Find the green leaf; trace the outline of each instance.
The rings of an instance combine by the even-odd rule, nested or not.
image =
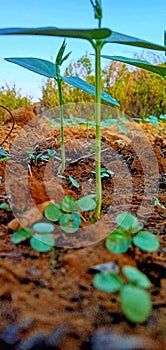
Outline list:
[[[166,207],[161,203],[157,197],[153,196],[154,200],[154,204],[155,206],[159,206],[163,209],[166,209]]]
[[[88,196],[83,197],[78,200],[78,205],[80,209],[80,210],[85,211],[89,211],[94,210],[96,206],[96,202],[95,201],[91,195],[86,195]],[[95,196],[96,198],[96,195]]]
[[[69,179],[73,186],[77,188],[81,187],[80,186],[78,182],[71,176],[69,176]]]
[[[30,57],[22,57],[18,58],[12,57],[14,58],[5,58],[6,61],[16,64],[25,68],[31,71],[41,75],[45,76],[49,78],[56,78],[56,65],[53,63],[49,61],[42,59]]]
[[[132,58],[123,57],[119,56],[115,56],[101,55],[101,57],[106,59],[116,61],[123,62],[127,64],[129,64],[149,71],[160,75],[163,77],[166,76],[166,67],[161,67],[153,65],[150,63],[146,61]]]
[[[17,244],[30,238],[33,236],[33,231],[29,228],[23,228],[19,229],[15,232],[13,234],[11,239],[12,243],[13,243]]]
[[[0,29],[0,35],[25,35],[23,34],[32,35],[38,35],[64,37],[79,38],[86,39],[90,41],[94,39],[104,39],[108,37],[109,37],[112,32],[111,30],[107,28],[91,29],[60,29],[56,27],[39,27],[35,28],[4,28]]]
[[[47,151],[50,158],[52,158],[56,153],[56,151],[54,150],[48,149]]]
[[[97,288],[105,292],[115,292],[119,290],[120,290],[124,283],[122,279],[118,274],[106,272],[102,272],[104,273],[99,273],[94,276],[93,281],[93,285]]]
[[[56,60],[55,62],[57,66],[61,65],[62,61],[62,59],[67,43],[66,45],[66,41],[65,38],[61,46],[57,55]]]
[[[46,207],[44,211],[44,214],[47,219],[54,222],[57,222],[62,214],[61,210],[60,210],[58,205],[54,204],[50,204],[47,206]]]
[[[53,237],[48,234],[42,235],[44,234],[35,234],[30,240],[31,247],[37,251],[41,252],[45,252],[49,251],[54,247],[55,243]]]
[[[151,283],[147,276],[136,268],[131,266],[124,266],[122,269],[122,271],[126,277],[127,277],[129,281],[138,286],[138,287],[145,288],[145,289],[150,287],[151,285]]]
[[[158,250],[159,246],[159,242],[155,235],[148,231],[140,231],[133,239],[134,244],[138,247],[144,251],[151,252]]]
[[[69,196],[67,196],[62,200],[61,204],[61,208],[64,212],[68,212],[70,213],[78,210],[78,203],[74,200],[75,199]]]
[[[1,205],[0,203],[0,209],[3,209],[7,211],[11,211],[10,205],[6,203],[2,203]]]
[[[137,232],[143,228],[143,226],[139,225],[138,218],[133,215],[127,212],[124,212],[117,215],[116,219],[116,223],[122,228],[127,231],[129,231],[133,234]]]
[[[59,223],[61,227],[61,229],[65,232],[69,234],[71,234],[77,231],[81,223],[81,219],[79,213],[76,212],[75,214],[75,212],[71,214],[65,214],[60,217]]]
[[[1,146],[0,149],[0,156],[7,156],[8,154],[5,150],[1,149]]]
[[[148,292],[140,288],[132,286],[133,285],[124,285],[121,290],[120,293],[121,306],[126,317],[128,319],[133,322],[137,323],[144,322],[149,316],[151,312],[152,308],[152,304]]]
[[[106,242],[106,248],[111,252],[117,254],[126,252],[129,248],[131,244],[132,240],[133,239],[129,238],[127,232],[126,232],[121,229],[118,229],[114,231],[107,237]]]
[[[41,234],[49,233],[53,231],[54,229],[54,225],[50,223],[44,222],[38,222],[33,225],[33,229]]]
[[[152,43],[142,39],[133,37],[128,35],[123,34],[118,32],[112,31],[112,32],[108,38],[104,40],[107,43],[116,43],[124,45],[128,45],[145,48],[149,49],[154,50],[166,51],[166,46],[163,46],[158,44]]]
[[[78,77],[75,76],[65,77],[60,76],[60,78],[68,84],[80,89],[94,96],[95,96],[95,87],[91,85],[82,79]],[[102,91],[101,92],[101,99],[105,101],[110,103],[111,104],[118,106],[120,106],[118,102],[108,94],[106,92]]]

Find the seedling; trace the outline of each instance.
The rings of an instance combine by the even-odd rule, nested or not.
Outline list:
[[[82,219],[84,219],[81,213],[80,212],[90,211],[95,209],[96,203],[94,199],[97,196],[93,195],[88,195],[86,196],[81,198],[77,201],[75,201],[72,197],[68,196],[67,196],[62,200],[60,204],[52,203],[54,204],[49,204],[45,209],[44,214],[47,219],[48,220],[54,222],[58,222],[61,228],[65,233],[70,234],[76,232],[79,228],[81,224]]]
[[[50,234],[54,229],[54,225],[46,222],[38,222],[33,225],[32,228],[21,228],[13,233],[11,240],[13,243],[17,244],[29,239],[30,240],[30,244],[33,249],[40,252],[47,252],[51,250],[52,250],[55,245],[54,239]]]
[[[60,160],[62,159],[56,156],[56,151],[54,150],[49,149],[41,151],[42,150],[37,150],[33,151],[29,149],[26,149],[25,151],[28,155],[31,162],[31,165],[34,165],[34,163],[37,167],[39,163],[43,161],[46,162],[48,162],[49,159],[54,157],[54,159]]]
[[[161,207],[162,209],[166,209],[166,207],[161,203],[157,197],[153,196],[154,200],[154,205],[157,206]]]
[[[135,323],[139,323],[143,322],[150,316],[152,308],[152,304],[149,293],[146,291],[151,285],[150,281],[145,274],[144,274],[136,268],[131,266],[124,266],[122,269],[123,276],[125,277],[125,281],[121,275],[117,273],[105,272],[97,273],[93,279],[93,285],[100,290],[106,292],[119,292],[121,307],[126,318],[131,321]],[[127,278],[128,282],[125,282]]]
[[[155,235],[148,231],[144,230],[142,225],[139,224],[137,217],[127,212],[126,212],[119,214],[116,218],[116,223],[118,224],[119,228],[114,231],[110,234],[106,240],[106,248],[111,252],[117,254],[126,252],[131,246],[133,244],[137,247],[144,251],[148,252],[152,252],[157,250],[159,247],[159,242]]]
[[[102,190],[100,171],[101,165],[101,98],[106,101],[109,102],[115,106],[119,105],[116,100],[107,95],[103,91],[103,98],[101,95],[101,57],[111,60],[119,61],[128,64],[153,72],[160,75],[165,79],[166,75],[166,67],[157,66],[153,65],[146,61],[125,57],[101,55],[101,50],[105,44],[115,44],[129,45],[154,50],[166,51],[166,47],[161,45],[156,44],[140,39],[120,33],[114,31],[108,28],[101,28],[103,14],[101,0],[96,0],[94,1],[90,0],[94,11],[94,16],[98,23],[98,29],[60,29],[56,27],[34,28],[8,28],[0,29],[0,35],[26,35],[24,34],[33,35],[40,35],[76,38],[87,40],[90,42],[95,52],[95,88],[88,84],[78,77],[62,77],[57,69],[55,69],[55,65],[48,61],[31,58],[30,59],[24,58],[9,58],[6,60],[20,65],[40,74],[44,75],[50,78],[56,78],[61,79],[71,85],[95,95],[95,112],[96,134],[96,158],[95,162],[96,180],[96,199],[95,218],[99,219],[101,210]]]
[[[109,178],[110,176],[114,175],[114,172],[112,170],[108,170],[105,168],[101,168],[100,171],[100,175],[101,179],[105,178]],[[91,174],[95,174],[97,172],[93,171],[92,170]]]
[[[9,159],[9,156],[7,151],[3,150],[3,149],[0,145],[0,162],[5,161]]]

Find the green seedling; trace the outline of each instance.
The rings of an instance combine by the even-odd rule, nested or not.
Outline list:
[[[93,279],[93,285],[100,290],[106,292],[118,292],[120,299],[121,307],[126,318],[131,321],[135,323],[139,323],[143,322],[150,316],[152,308],[152,304],[149,293],[145,290],[152,286],[147,276],[140,271],[136,268],[131,266],[124,266],[122,269],[123,276],[125,277],[125,281],[120,274],[107,272],[97,273]]]
[[[137,247],[144,251],[148,252],[152,252],[157,250],[159,247],[159,242],[155,235],[148,231],[144,230],[142,225],[139,224],[137,217],[127,212],[126,212],[119,214],[116,218],[116,223],[118,224],[119,228],[114,231],[110,234],[106,240],[106,248],[111,252],[117,254],[126,252],[131,246],[133,244]]]
[[[4,150],[3,149],[0,145],[0,162],[8,160],[9,158],[8,152],[7,152]]]
[[[105,168],[101,168],[100,171],[100,175],[101,179],[105,178],[109,178],[109,177],[114,175],[114,172],[112,170],[108,170]],[[95,174],[97,172],[93,171],[92,170],[91,174]]]
[[[29,149],[26,149],[25,152],[29,155],[29,159],[31,160],[33,166],[34,163],[37,167],[38,163],[39,163],[43,161],[46,162],[48,162],[49,159],[52,158],[62,161],[60,160],[62,159],[56,156],[56,151],[54,150],[49,149],[41,151],[42,150],[36,151],[33,152],[33,151]]]
[[[102,28],[102,23],[103,13],[101,0],[90,0],[94,12],[94,16],[98,23],[98,28],[94,29],[60,29],[56,27],[26,28],[6,28],[0,29],[0,35],[41,35],[80,39],[89,41],[93,48],[95,53],[95,88],[88,84],[78,77],[62,77],[59,71],[51,61],[41,60],[34,58],[7,58],[8,61],[18,64],[33,71],[51,78],[57,78],[62,80],[69,84],[85,91],[95,96],[95,112],[96,134],[96,158],[95,162],[96,180],[96,202],[95,215],[96,221],[100,217],[102,197],[102,188],[100,172],[101,164],[101,98],[106,101],[109,102],[115,106],[119,105],[116,100],[110,97],[103,92],[101,97],[101,57],[110,60],[118,61],[144,69],[160,75],[164,79],[166,79],[166,67],[157,66],[153,65],[146,61],[125,57],[100,55],[105,44],[118,44],[127,45],[144,48],[152,50],[166,51],[166,46],[156,44],[137,38],[120,33],[108,28]]]
[[[60,204],[55,204],[57,203],[50,204],[45,208],[44,213],[45,217],[50,221],[59,223],[60,226],[63,231],[68,234],[72,234],[78,230],[81,224],[82,219],[84,219],[81,213],[87,211],[91,211],[95,209],[96,203],[94,199],[97,196],[93,195],[88,195],[86,196],[81,198],[77,201],[75,201],[72,197],[68,196],[67,196],[62,200]]]
[[[52,250],[55,245],[54,239],[50,234],[54,229],[54,225],[50,223],[44,222],[38,222],[33,225],[32,228],[21,228],[14,232],[12,236],[11,241],[16,244],[17,244],[29,239],[31,247],[35,250],[39,252],[47,252],[51,250]]]
[[[153,196],[154,200],[154,205],[157,206],[161,207],[162,209],[166,209],[166,207],[161,203],[157,197]]]

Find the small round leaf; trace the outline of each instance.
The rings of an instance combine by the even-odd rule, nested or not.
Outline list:
[[[127,212],[124,212],[117,215],[116,219],[116,223],[122,228],[128,231],[129,231],[134,234],[135,233],[142,229],[142,226],[140,225],[139,224],[137,217]]]
[[[62,214],[61,210],[59,208],[56,204],[50,204],[47,206],[46,207],[44,211],[44,214],[47,219],[53,222],[54,222],[58,221],[60,217]]]
[[[131,244],[132,241],[130,237],[129,239],[127,232],[122,230],[123,229],[118,229],[114,231],[107,237],[106,242],[106,248],[111,252],[117,254],[126,252],[129,248]]]
[[[75,199],[69,196],[67,196],[62,200],[61,204],[61,208],[64,212],[68,212],[70,213],[74,211],[77,211],[78,209],[78,203],[74,200]]]
[[[55,243],[54,240],[52,236],[48,234],[42,235],[44,234],[35,234],[30,240],[31,247],[35,250],[41,252],[46,252],[50,250],[54,247]]]
[[[114,273],[105,272],[103,273],[99,273],[94,276],[93,281],[93,285],[97,288],[105,292],[114,292],[118,291],[122,287],[124,283],[122,279],[119,275]]]
[[[77,231],[81,223],[81,219],[79,213],[75,212],[77,213],[67,214],[65,214],[61,216],[59,222],[61,229],[65,232],[69,234],[71,234]]]
[[[126,277],[127,277],[129,281],[138,286],[144,288],[149,288],[151,284],[151,283],[147,276],[136,268],[131,266],[124,266],[122,269],[122,271]]]
[[[121,304],[122,309],[126,318],[133,322],[137,323],[144,322],[149,316],[151,312],[152,306],[152,304],[148,292],[138,287],[133,286],[129,284],[123,286],[120,292],[120,296]]]
[[[159,246],[159,242],[155,235],[150,232],[146,231],[140,231],[133,239],[134,244],[138,247],[144,251],[151,252],[158,250]]]
[[[34,230],[41,234],[49,233],[53,231],[54,229],[54,225],[50,223],[44,222],[38,222],[34,224],[33,227]]]
[[[85,211],[89,211],[94,210],[96,206],[96,202],[95,201],[92,197],[91,195],[86,195],[88,196],[83,197],[78,200],[78,205],[80,209],[80,210]]]

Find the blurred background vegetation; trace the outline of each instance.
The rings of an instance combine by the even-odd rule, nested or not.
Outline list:
[[[111,61],[102,71],[102,86],[105,91],[110,94],[119,102],[121,106],[120,110],[132,118],[137,117],[144,119],[151,115],[158,117],[162,114],[166,114],[166,80],[157,75],[141,69],[134,69],[127,65],[119,62]],[[88,55],[86,54],[76,61],[69,64],[64,72],[64,76],[78,76],[85,80],[89,83],[93,85],[95,84],[94,72],[92,63]],[[33,101],[31,97],[22,97],[19,89],[17,92],[15,85],[13,87],[5,86],[0,87],[0,103],[12,110],[29,104]],[[82,102],[94,102],[94,97],[82,91],[63,83],[63,100],[64,104]],[[53,108],[58,105],[57,82],[51,79],[47,79],[46,83],[41,87],[42,95],[41,99],[45,101],[47,109]],[[166,66],[166,62],[164,63],[159,56],[149,53],[148,57],[135,55],[135,58],[143,59],[157,65]],[[0,117],[3,115],[4,111],[1,108],[0,113]]]

